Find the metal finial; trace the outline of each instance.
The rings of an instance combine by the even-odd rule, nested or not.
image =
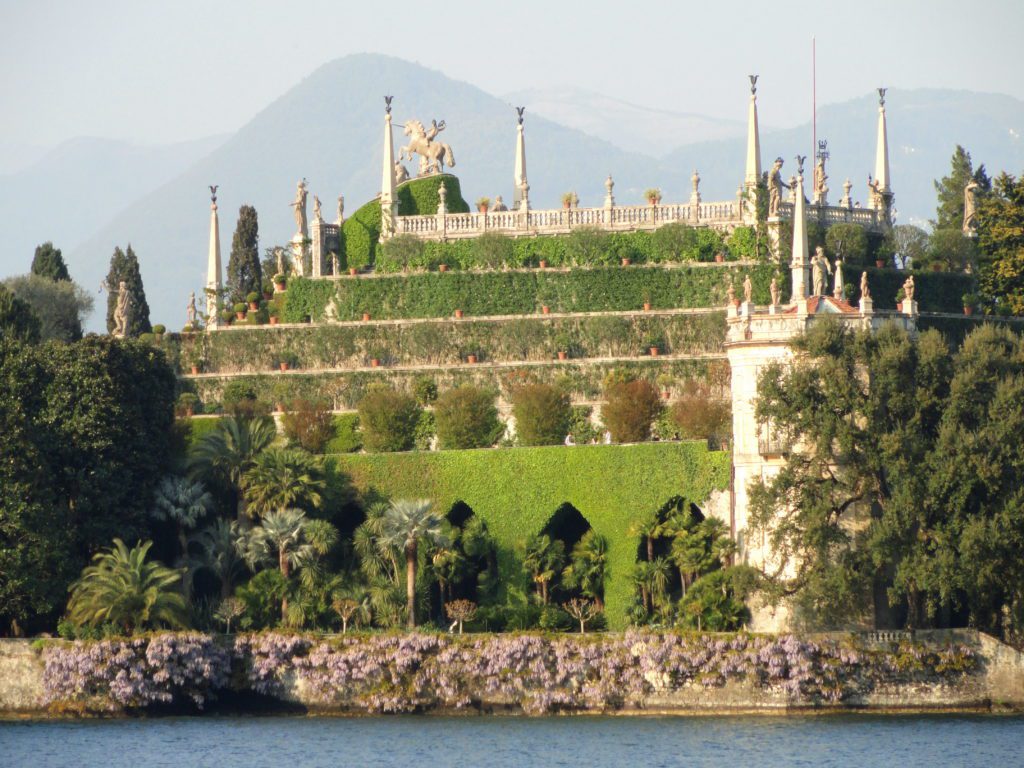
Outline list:
[[[819,160],[825,160],[829,159],[830,155],[827,148],[828,144],[827,140],[818,140],[818,145],[817,149],[816,156]]]
[[[884,107],[885,103],[885,95],[888,88],[879,87],[877,89],[879,96],[879,105]]]
[[[752,75],[748,75],[750,81],[751,87],[751,94],[756,96],[756,89],[757,91],[756,85],[759,75],[755,74],[750,74]]]
[[[386,105],[386,114],[391,114],[392,109],[391,104],[393,96],[389,95],[385,95],[384,98]]]
[[[806,156],[796,155],[797,168],[797,172],[799,176],[803,174],[803,166],[805,159],[806,161]]]
[[[217,197],[216,193],[219,185],[209,185],[211,196],[211,202],[216,203]]]
[[[526,107],[524,106],[515,107],[518,117],[518,124],[522,125],[524,121],[524,114]]]

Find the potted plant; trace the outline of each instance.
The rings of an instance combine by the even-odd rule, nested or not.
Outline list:
[[[441,262],[438,266],[438,271],[444,273],[442,272],[447,272],[448,268],[447,264]]]
[[[644,196],[648,203],[653,206],[660,204],[662,197],[661,189],[655,188],[650,188],[644,191]]]
[[[260,294],[254,291],[247,294],[246,299],[250,311],[257,311],[259,307]]]
[[[470,353],[471,354],[467,354],[467,363],[470,364],[474,364],[476,363],[478,358],[476,354]]]
[[[716,252],[715,257],[715,262],[718,263],[723,263],[725,259],[724,253],[720,252]]]
[[[979,302],[980,297],[976,294],[972,293],[966,293],[962,296],[963,306],[963,312],[965,316],[969,316],[973,315],[974,308]]]
[[[182,392],[177,399],[177,411],[180,416],[189,418],[194,415],[200,403],[198,396],[190,392]]]
[[[261,285],[262,294],[264,301],[270,301],[273,297],[274,288],[272,280],[264,279]]]
[[[645,300],[643,304],[643,311],[650,311],[651,309],[651,304],[649,300]]]
[[[572,331],[564,329],[557,332],[553,339],[553,344],[559,360],[566,360],[573,356],[579,356],[580,348],[577,338]]]
[[[370,363],[371,367],[375,368],[380,366],[380,359],[376,357],[372,357],[374,358],[371,358]]]
[[[546,315],[550,313],[550,309],[549,309],[548,305],[542,305],[541,309],[542,313],[542,314]]]
[[[651,357],[657,357],[662,351],[665,345],[665,341],[663,335],[656,333],[645,336],[644,345],[648,350]]]
[[[558,360],[563,361],[568,360],[568,352],[564,350],[559,350],[557,353]]]
[[[152,326],[152,332],[158,339],[163,336],[166,331],[165,325],[161,324],[156,324]]]
[[[481,197],[477,199],[476,204],[479,212],[485,214],[487,213],[491,202],[488,197]]]
[[[455,309],[454,311],[454,315],[456,319],[462,319],[463,317],[463,310],[459,309]]]
[[[663,373],[658,375],[656,379],[657,383],[661,388],[663,398],[667,400],[671,398],[671,388],[674,383],[674,379],[669,373]]]
[[[349,275],[353,277],[357,276],[358,272],[357,268],[353,267],[349,267]]]
[[[275,404],[275,410],[279,412],[284,412],[285,408],[284,404],[287,400],[290,393],[290,389],[289,385],[282,381],[275,384],[272,389],[272,394]]]
[[[876,264],[876,268],[885,268],[887,265],[886,259],[882,258],[876,258],[875,262]]]
[[[544,269],[546,269],[547,265],[547,261],[544,259],[540,259],[539,264],[539,268],[543,270]]]
[[[246,316],[247,306],[244,302],[240,302],[233,305],[233,309],[237,320],[244,320]]]
[[[273,280],[274,288],[275,292],[282,292],[286,290],[286,279],[285,274],[279,273],[273,276]]]
[[[631,258],[627,257],[622,257],[621,260],[621,265],[625,267],[626,266],[630,266],[631,264]]]
[[[270,325],[277,325],[279,321],[278,311],[276,308],[270,310],[269,315],[269,321]]]
[[[291,352],[282,352],[279,358],[279,367],[282,372],[286,371],[297,366],[298,362],[297,355]]]
[[[574,196],[574,193],[570,191],[563,194],[561,197],[562,204],[564,209],[571,209],[573,200]]]
[[[371,314],[368,312],[363,312],[362,315],[362,321],[365,322],[369,322],[371,318]]]

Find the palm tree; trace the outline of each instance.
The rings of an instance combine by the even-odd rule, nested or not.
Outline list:
[[[356,528],[353,537],[353,547],[359,559],[360,569],[370,583],[375,583],[384,580],[395,582],[399,577],[398,550],[384,541],[381,534],[383,518],[388,508],[387,503],[378,503],[369,507],[365,521]]]
[[[590,529],[573,547],[571,564],[563,570],[563,582],[567,587],[579,589],[584,595],[593,599],[599,610],[603,610],[603,590],[608,558],[608,544],[606,538]]]
[[[151,540],[130,549],[119,539],[115,538],[113,547],[94,556],[92,565],[85,568],[80,579],[72,585],[68,611],[69,618],[76,625],[98,626],[107,623],[115,625],[129,633],[138,628],[154,628],[160,626],[183,628],[187,626],[187,613],[184,598],[175,588],[181,577],[180,571],[167,568],[157,561],[147,561],[147,554],[152,545]]]
[[[532,579],[537,586],[542,605],[548,603],[550,583],[561,570],[564,562],[564,542],[558,539],[553,539],[545,534],[531,536],[525,541],[524,548],[523,566],[530,574]]]
[[[289,508],[307,506],[318,508],[322,502],[322,494],[326,484],[319,464],[314,457],[302,451],[270,448],[256,456],[251,466],[242,477],[242,485],[248,513],[254,517]]]
[[[172,522],[176,526],[180,552],[176,565],[184,568],[182,579],[182,593],[187,603],[191,600],[192,574],[188,567],[188,540],[186,532],[195,528],[198,522],[213,506],[213,499],[211,495],[200,482],[177,476],[167,476],[161,480],[155,492],[154,504],[151,514],[154,519]]]
[[[266,416],[254,418],[238,416],[221,418],[217,429],[203,436],[193,449],[190,459],[190,468],[193,473],[204,478],[217,478],[231,485],[237,492],[237,518],[240,522],[246,519],[246,501],[242,489],[243,478],[252,467],[257,456],[270,446],[276,436],[276,428],[272,419]]]
[[[668,584],[669,566],[667,560],[661,556],[651,561],[641,561],[636,564],[634,572],[634,581],[640,589],[645,613],[649,615],[653,607],[663,599]]]
[[[443,517],[432,509],[432,503],[428,500],[399,499],[392,502],[381,520],[381,537],[384,543],[390,546],[403,549],[406,557],[406,582],[407,626],[412,629],[417,625],[415,616],[417,555],[420,542],[442,546],[448,546],[448,540],[443,530]]]
[[[218,518],[214,523],[191,536],[188,541],[193,550],[199,552],[188,559],[192,571],[207,570],[217,577],[221,585],[221,600],[231,595],[234,578],[242,571],[243,559],[238,546],[240,535],[238,523]]]

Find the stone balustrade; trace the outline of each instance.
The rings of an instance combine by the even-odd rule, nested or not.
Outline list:
[[[857,224],[869,229],[879,229],[880,221],[877,211],[871,208],[857,208],[841,206],[826,206],[808,205],[806,208],[808,221],[817,221],[826,225],[841,223]],[[779,209],[779,218],[783,220],[792,220],[793,203],[781,203]]]

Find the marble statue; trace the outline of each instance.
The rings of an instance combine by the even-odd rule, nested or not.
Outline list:
[[[187,324],[191,329],[196,327],[197,310],[194,290],[192,293],[191,291],[187,307]]]
[[[862,302],[864,299],[870,300],[871,298],[868,282],[868,276],[866,271],[864,271],[861,276],[860,285],[860,293]]]
[[[302,180],[297,183],[296,198],[291,204],[294,209],[294,213],[296,225],[296,234],[302,236],[303,238],[308,237],[308,232],[306,210],[307,190],[305,180]]]
[[[131,298],[126,286],[126,281],[120,281],[119,285],[117,302],[113,316],[114,324],[112,335],[119,338],[124,338],[127,334]]]
[[[322,222],[321,204],[318,196],[314,195],[314,220],[318,222]]]
[[[840,257],[835,260],[834,282],[833,297],[837,300],[845,300],[845,284],[842,269],[842,261]]]
[[[773,276],[769,288],[771,298],[772,306],[778,306],[780,301],[780,289],[778,283],[777,277]]]
[[[870,174],[868,180],[869,195],[871,200],[872,207],[876,209],[881,209],[883,204],[883,194],[879,180],[873,180]]]
[[[400,160],[395,162],[394,170],[395,168],[395,181],[397,185],[409,179],[409,173]]]
[[[454,167],[455,161],[451,148],[447,143],[433,141],[437,134],[444,130],[446,125],[443,120],[439,123],[434,119],[430,129],[425,129],[422,123],[417,120],[410,120],[405,124],[404,135],[410,138],[408,145],[401,147],[399,157],[405,155],[408,160],[413,160],[414,153],[421,155],[419,176],[443,172],[445,166]]]
[[[820,156],[815,166],[813,183],[814,199],[815,204],[822,205],[826,205],[828,189],[827,182],[828,177],[825,170],[825,158]]]
[[[343,195],[339,195],[337,199],[337,224],[340,226],[344,221],[344,199]]]
[[[509,207],[504,203],[501,195],[496,195],[491,211],[496,212],[507,212]]]
[[[778,157],[774,162],[773,166],[768,176],[769,204],[768,209],[768,218],[777,217],[779,213],[779,208],[782,201],[782,191],[784,188],[788,189],[789,185],[781,179],[781,170],[783,163],[782,157]]]
[[[826,295],[826,273],[831,274],[832,270],[828,259],[825,257],[823,248],[819,245],[815,250],[815,255],[811,258],[812,274],[813,295],[820,296]]]
[[[746,275],[743,283],[744,301],[748,303],[752,302],[752,283],[748,273],[748,275]]]
[[[976,180],[971,179],[964,189],[964,213],[962,229],[963,233],[969,235],[974,233],[976,226],[976,196],[977,190],[980,186]]]
[[[727,287],[726,291],[727,295],[727,306],[733,306],[735,303],[735,291],[731,277],[730,278]]]
[[[915,289],[914,278],[911,274],[903,284],[904,297],[906,301],[913,301]]]

